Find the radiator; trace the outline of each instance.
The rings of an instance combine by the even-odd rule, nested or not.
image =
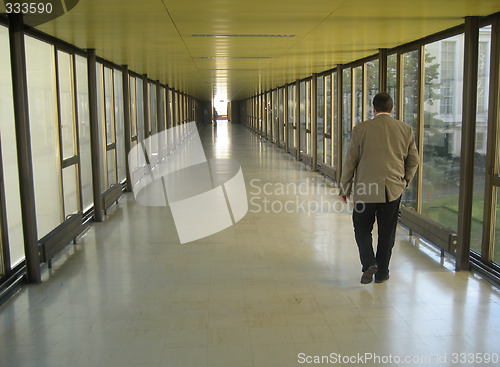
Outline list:
[[[41,262],[47,263],[50,269],[52,266],[52,261],[55,255],[67,245],[72,239],[75,244],[76,242],[76,237],[83,231],[82,213],[69,215],[65,221],[50,232],[38,241],[40,257]]]
[[[410,237],[414,232],[424,239],[441,249],[441,256],[443,257],[445,251],[451,254],[455,253],[457,245],[457,234],[452,230],[438,223],[415,211],[413,208],[401,207],[399,220],[401,224],[408,228]]]
[[[337,178],[336,179],[337,174],[336,169],[332,167],[327,164],[323,163],[319,163],[318,166],[321,173],[328,177],[335,182],[336,182]]]
[[[105,214],[107,213],[107,209],[114,203],[118,203],[118,199],[121,197],[122,193],[122,185],[120,184],[113,184],[105,191],[101,194],[103,208]]]

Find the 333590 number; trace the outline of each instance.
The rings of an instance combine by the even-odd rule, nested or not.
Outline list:
[[[18,3],[6,2],[6,12],[9,14],[13,13],[16,14],[51,14],[53,10],[53,7],[51,3]]]

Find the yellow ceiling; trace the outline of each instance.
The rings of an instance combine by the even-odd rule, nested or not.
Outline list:
[[[202,100],[210,100],[214,92],[223,94],[227,90],[228,100],[238,100],[293,81],[376,53],[379,48],[391,48],[463,23],[464,16],[484,16],[500,11],[500,0],[252,0],[80,0],[77,6],[61,17],[37,27],[42,31],[84,49],[95,48],[98,55],[119,65],[128,64],[130,69]],[[192,35],[226,35],[220,37]]]

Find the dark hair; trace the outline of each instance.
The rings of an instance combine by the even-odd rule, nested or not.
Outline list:
[[[392,111],[393,105],[393,101],[391,97],[388,93],[384,92],[378,92],[373,99],[373,105],[375,109],[376,112],[385,112],[389,113]]]

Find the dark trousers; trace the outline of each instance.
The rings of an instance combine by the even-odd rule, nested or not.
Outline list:
[[[399,209],[401,198],[401,197],[391,202],[381,203],[355,203],[353,214],[353,220],[355,236],[359,251],[363,272],[371,266],[376,264],[378,267],[378,276],[383,277],[388,276],[389,269],[388,269],[394,243]],[[372,242],[372,231],[376,218],[378,226],[378,241],[376,255],[374,253]]]

